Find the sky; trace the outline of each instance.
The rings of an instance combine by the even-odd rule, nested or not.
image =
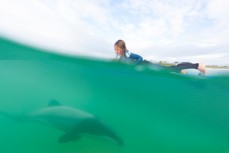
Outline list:
[[[157,62],[159,61],[180,62],[199,62],[208,65],[229,65],[229,1],[223,0],[80,0],[4,0],[0,0],[0,36],[12,39],[19,42],[65,54],[76,55],[80,55],[105,59],[111,59],[115,57],[113,46],[118,39],[124,40],[129,51],[139,54],[145,59]]]

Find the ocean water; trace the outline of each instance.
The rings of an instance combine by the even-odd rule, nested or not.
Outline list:
[[[60,55],[23,45],[1,38],[0,43],[0,110],[14,114],[24,114],[40,108],[47,107],[49,101],[55,99],[61,102],[62,104],[86,111],[96,115],[124,139],[124,146],[119,146],[111,140],[95,136],[85,136],[76,141],[64,144],[58,143],[58,137],[64,133],[50,126],[34,123],[16,122],[0,115],[0,153],[7,153],[104,153],[195,153],[225,153],[229,152],[229,78],[228,74],[210,77],[181,75],[164,71],[153,70],[147,67],[138,67],[110,61],[80,57],[73,57]]]

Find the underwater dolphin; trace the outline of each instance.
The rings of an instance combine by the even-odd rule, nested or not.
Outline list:
[[[98,118],[91,114],[87,112],[81,110],[66,106],[61,105],[58,101],[54,100],[53,100],[49,102],[49,107],[41,109],[34,111],[28,115],[26,116],[14,116],[10,114],[0,111],[0,114],[7,117],[17,121],[24,121],[45,123],[49,123],[55,127],[65,132],[61,137],[60,135],[59,141],[60,143],[64,143],[76,140],[80,138],[82,133],[92,134],[93,135],[104,136],[114,140],[115,141],[120,145],[123,145],[123,141],[115,132],[110,129],[99,120]]]

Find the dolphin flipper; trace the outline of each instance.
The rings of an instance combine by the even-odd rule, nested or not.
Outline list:
[[[81,136],[79,134],[72,131],[68,132],[67,131],[64,135],[60,136],[58,142],[61,143],[67,143],[68,142],[77,140],[81,138]]]

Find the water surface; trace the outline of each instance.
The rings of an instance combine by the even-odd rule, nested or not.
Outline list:
[[[228,75],[221,75],[213,77],[187,76],[169,72],[152,70],[146,67],[140,67],[109,61],[79,57],[71,57],[59,55],[15,43],[2,38],[0,40],[0,91],[1,95],[0,110],[16,114],[24,114],[40,108],[47,107],[48,103],[51,99],[55,99],[66,105],[74,107],[94,114],[113,129],[123,138],[125,145],[120,147],[108,139],[91,136],[86,136],[77,141],[65,144],[59,144],[57,140],[64,133],[50,126],[33,123],[19,123],[0,116],[0,152],[5,153],[13,153],[17,152],[30,153],[128,153],[150,153],[154,152],[163,153],[197,153],[201,152],[216,153],[222,153],[229,152],[229,79]]]

